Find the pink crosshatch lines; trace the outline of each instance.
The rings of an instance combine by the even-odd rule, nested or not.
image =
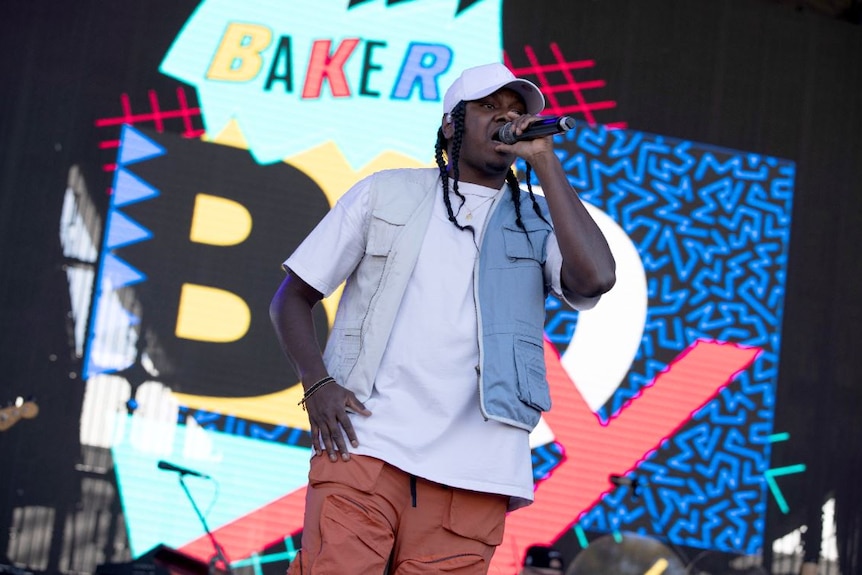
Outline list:
[[[205,133],[200,109],[195,102],[190,103],[184,87],[180,86],[175,89],[176,103],[172,103],[165,107],[155,90],[147,90],[147,110],[134,112],[130,96],[125,93],[120,95],[122,115],[97,119],[94,124],[99,128],[116,128],[115,135],[119,137],[119,128],[124,124],[139,126],[143,124],[151,126],[158,132],[162,133],[167,129],[178,132],[185,138],[198,138]],[[116,150],[120,144],[120,139],[105,139],[98,144],[101,150]],[[103,170],[109,172],[113,171],[117,168],[115,163],[103,164]]]
[[[514,65],[508,53],[504,53],[504,62],[515,75],[534,81],[545,95],[548,105],[545,111],[546,115],[564,115],[579,116],[591,126],[601,124],[610,129],[625,129],[628,123],[621,121],[600,121],[596,114],[606,110],[615,110],[618,104],[613,100],[604,100],[590,101],[591,90],[606,88],[605,80],[593,78],[579,80],[575,77],[595,68],[595,60],[579,60],[567,61],[557,43],[550,43],[549,48],[556,62],[549,64],[542,64],[532,46],[524,45],[524,52],[529,65],[519,67]]]

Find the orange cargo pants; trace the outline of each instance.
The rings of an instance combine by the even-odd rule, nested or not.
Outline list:
[[[353,455],[349,461],[332,462],[324,456],[313,457],[310,469],[301,549],[289,567],[287,575],[423,575],[442,573],[456,575],[483,575],[487,573],[493,553],[502,540],[508,498],[503,496],[451,488],[415,477],[372,457]]]

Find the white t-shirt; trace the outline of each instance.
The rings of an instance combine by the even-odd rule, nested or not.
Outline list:
[[[460,224],[474,226],[476,233],[458,230],[449,220],[440,189],[412,277],[408,283],[370,397],[365,403],[372,416],[350,415],[360,444],[350,452],[379,458],[408,473],[453,487],[510,496],[510,510],[526,505],[533,501],[533,480],[529,437],[527,431],[484,418],[480,411],[476,366],[479,360],[477,318],[473,287],[474,267],[484,223],[491,208],[508,187],[498,190],[461,182],[458,187],[467,200],[459,210],[460,198],[450,193],[452,205]],[[328,295],[352,272],[364,253],[364,223],[371,213],[368,179],[356,183],[340,200],[284,264],[321,294]],[[559,293],[561,258],[554,234],[550,234],[545,276],[553,291]]]

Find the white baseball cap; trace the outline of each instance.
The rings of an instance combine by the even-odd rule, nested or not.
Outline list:
[[[444,98],[444,113],[449,113],[461,101],[470,101],[480,99],[504,87],[514,90],[522,97],[526,105],[527,112],[534,115],[542,111],[545,106],[545,99],[539,88],[531,82],[523,79],[516,78],[507,67],[499,63],[491,63],[465,69],[446,91]]]

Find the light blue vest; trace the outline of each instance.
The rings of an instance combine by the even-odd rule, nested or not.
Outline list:
[[[514,206],[507,190],[489,216],[474,273],[478,317],[480,361],[479,377],[480,409],[484,417],[531,431],[538,422],[542,412],[551,408],[544,358],[543,332],[547,291],[543,274],[546,242],[552,227],[538,217],[527,194],[522,194],[521,217],[527,233],[516,225]],[[346,283],[324,354],[324,360],[331,375],[363,401],[370,397],[377,371],[404,292],[419,253],[431,215],[436,194],[441,193],[439,173],[435,168],[386,170],[374,175],[371,187],[373,214],[368,228],[365,255]],[[537,197],[546,219],[550,221],[544,198]]]

